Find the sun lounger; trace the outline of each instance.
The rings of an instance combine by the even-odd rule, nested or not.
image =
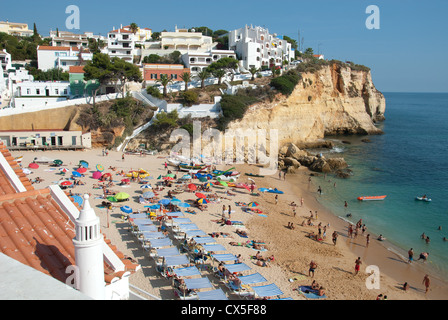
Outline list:
[[[166,237],[162,238],[154,239],[148,240],[148,238],[142,246],[145,250],[148,250],[152,248],[156,249],[170,246],[172,245],[172,241],[170,238]]]
[[[261,298],[274,297],[278,297],[282,295],[283,293],[278,287],[277,285],[273,284],[268,284],[270,285],[258,286],[252,286],[251,288],[253,289],[255,293],[254,298]]]
[[[210,290],[212,291],[198,292],[197,294],[198,300],[228,300],[228,299],[224,292],[220,289]]]

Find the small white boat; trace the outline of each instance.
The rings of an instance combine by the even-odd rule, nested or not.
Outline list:
[[[431,199],[426,197],[427,196],[418,197],[418,195],[415,199],[419,201],[431,202],[432,201]]]

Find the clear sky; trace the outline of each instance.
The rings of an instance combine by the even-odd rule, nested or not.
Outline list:
[[[313,48],[315,52],[323,53],[327,59],[348,60],[371,67],[374,84],[382,92],[448,92],[448,0],[442,0],[367,0],[285,0],[281,1],[253,0],[211,0],[207,1],[189,0],[136,0],[126,1],[108,0],[46,0],[26,1],[14,0],[0,3],[0,20],[29,23],[31,29],[35,22],[39,31],[45,37],[51,29],[66,30],[66,20],[69,15],[65,13],[67,5],[77,5],[80,10],[80,30],[69,30],[75,32],[91,31],[97,34],[106,35],[113,27],[117,27],[135,22],[140,26],[150,28],[154,31],[173,30],[176,24],[179,28],[206,26],[213,30],[224,29],[228,31],[252,24],[267,27],[270,32],[288,36],[297,40],[299,28],[304,39],[304,46]],[[380,11],[380,29],[370,30],[366,28],[366,20],[371,15],[366,13],[366,8],[370,5],[377,5]]]

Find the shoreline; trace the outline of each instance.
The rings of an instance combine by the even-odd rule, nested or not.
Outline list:
[[[303,192],[307,193],[313,204],[331,224],[344,238],[343,244],[347,250],[349,250],[354,257],[361,257],[364,262],[364,268],[367,264],[372,265],[378,265],[380,268],[380,272],[390,278],[385,284],[390,287],[389,280],[396,283],[392,291],[395,294],[397,287],[405,282],[409,283],[412,291],[414,287],[417,293],[421,295],[420,299],[439,300],[443,300],[448,299],[448,282],[439,274],[429,266],[415,260],[419,253],[415,252],[414,257],[414,263],[408,264],[407,252],[399,252],[403,249],[391,243],[387,240],[383,242],[376,240],[378,235],[367,231],[366,234],[370,233],[370,245],[366,248],[365,236],[360,236],[355,240],[349,238],[347,234],[348,224],[356,224],[348,220],[335,214],[328,208],[318,200],[319,194],[311,190],[317,190],[317,185],[314,185],[313,177],[311,184],[308,184],[306,177],[313,171],[307,170],[295,175],[290,175],[288,182]],[[429,274],[432,280],[430,292],[426,295],[422,291],[422,280],[425,274]],[[403,295],[400,299],[406,299]],[[379,288],[378,292],[383,290]]]
[[[306,299],[294,290],[301,285],[309,286],[314,279],[326,288],[327,300],[374,300],[379,293],[386,294],[392,300],[409,300],[446,299],[448,295],[448,287],[433,280],[430,292],[425,296],[422,280],[424,274],[409,271],[409,275],[403,273],[396,258],[386,249],[379,246],[373,238],[367,251],[364,247],[365,239],[360,236],[355,242],[347,238],[346,223],[333,214],[317,201],[314,185],[308,186],[309,169],[302,167],[296,175],[287,174],[286,181],[279,180],[277,176],[267,176],[263,178],[253,178],[256,182],[257,188],[270,187],[285,191],[285,195],[279,195],[279,203],[275,205],[274,194],[262,193],[258,196],[252,196],[243,189],[236,189],[234,197],[227,196],[223,190],[213,188],[223,199],[221,203],[210,203],[209,209],[195,215],[185,214],[186,218],[190,218],[204,232],[225,232],[231,234],[230,238],[218,238],[217,243],[224,245],[230,253],[243,255],[245,263],[252,267],[251,273],[259,272],[271,283],[276,283],[284,293],[283,297],[290,297],[296,300]],[[101,221],[102,231],[124,255],[134,258],[143,268],[130,278],[130,283],[146,291],[163,299],[175,299],[170,281],[162,278],[154,267],[154,262],[141,247],[136,239],[128,231],[128,224],[121,219],[122,214],[118,205],[107,215],[106,209],[101,208],[101,190],[91,189],[94,182],[89,172],[83,180],[87,184],[73,188],[73,193],[92,193],[90,201]],[[10,152],[15,156],[24,156],[22,164],[24,168],[36,157],[43,156],[62,159],[65,166],[71,169],[82,159],[89,162],[92,170],[98,162],[106,167],[115,166],[118,170],[147,169],[154,178],[166,172],[163,166],[166,155],[147,156],[127,155],[124,162],[121,158],[122,152],[113,151],[106,157],[102,156],[99,148],[85,151]],[[256,251],[250,248],[230,246],[229,241],[244,241],[249,240],[264,240],[268,247],[268,252],[262,252],[263,256],[274,254],[275,259],[269,268],[257,267],[250,258]],[[317,231],[317,227],[302,227],[298,225],[309,215],[309,210],[318,211],[320,217],[312,222],[331,223],[324,244],[305,237],[306,232]],[[249,234],[249,239],[240,238],[236,233],[236,226],[221,226],[213,221],[221,216],[223,204],[233,206],[232,220],[242,221]],[[367,276],[364,271],[367,265],[372,264],[371,259],[381,267],[381,290],[366,290],[365,283]],[[37,190],[57,181],[60,177],[43,166],[28,177],[32,179],[38,176],[45,178],[44,183],[34,185]],[[247,202],[255,201],[260,203],[259,207],[268,217],[262,217],[244,212],[234,204],[238,201]],[[141,192],[138,184],[132,182],[130,186],[116,186],[111,189],[130,193],[132,201],[126,205],[132,205],[134,209],[142,209],[144,205],[137,205],[134,199]],[[242,173],[238,182],[245,182],[250,178],[243,174],[247,172],[257,173],[258,166],[246,164],[234,166]],[[297,215],[294,219],[289,203],[294,201],[300,206],[300,196],[304,197],[304,208],[297,207]],[[310,259],[314,259],[318,262],[315,278],[308,276]],[[354,275],[354,261],[359,255],[364,262],[358,275]],[[340,234],[336,248],[331,242],[331,235],[336,228]],[[406,293],[397,287],[404,282],[404,278],[411,285],[411,289]],[[182,201],[194,198],[194,194],[185,192],[177,197]],[[295,230],[288,229],[287,224],[291,221],[295,222]],[[219,165],[217,169],[228,169],[230,165]],[[229,294],[229,299],[235,299],[234,295]],[[383,264],[384,259],[392,265]],[[123,179],[114,175],[114,180]]]

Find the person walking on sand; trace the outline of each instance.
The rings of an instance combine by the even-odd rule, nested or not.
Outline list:
[[[276,195],[275,198],[275,203],[277,206],[278,202],[278,195]]]
[[[282,171],[280,169],[279,172],[279,180],[281,180]]]
[[[122,155],[122,162],[124,162],[125,158],[124,153]]]
[[[426,295],[429,291],[430,285],[430,279],[427,273],[424,277],[422,282],[425,286],[425,293]]]
[[[408,263],[412,263],[414,254],[413,248],[411,248],[408,252]]]
[[[369,233],[366,237],[366,247],[368,247],[370,242],[370,235]]]
[[[337,231],[334,231],[332,235],[332,240],[334,245],[336,245],[337,241],[338,235]]]
[[[286,174],[287,172],[285,170],[283,176],[284,180],[286,180]]]
[[[312,260],[311,261],[309,267],[309,275],[310,277],[312,272],[312,277],[314,278],[315,269],[317,268],[317,263]]]
[[[360,269],[360,265],[362,264],[361,258],[359,256],[358,258],[355,262],[355,275],[357,275]]]
[[[304,204],[304,200],[302,196],[301,198],[301,206],[302,208]]]

